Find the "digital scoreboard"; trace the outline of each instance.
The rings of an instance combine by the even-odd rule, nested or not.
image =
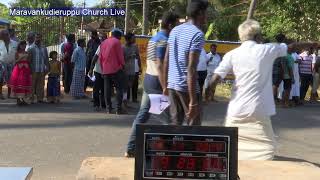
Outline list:
[[[170,179],[178,179],[191,180],[195,179],[228,180],[237,180],[237,154],[238,128],[222,127],[186,126],[172,126],[150,125],[137,125],[136,159],[135,164],[135,180]]]

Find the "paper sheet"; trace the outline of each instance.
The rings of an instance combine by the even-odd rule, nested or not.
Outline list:
[[[90,80],[94,82],[96,79],[94,75],[91,77],[88,73],[88,78],[89,76]]]
[[[149,110],[149,113],[156,114],[160,114],[169,107],[170,103],[169,101],[169,97],[164,95],[158,94],[149,94],[149,95],[151,106]]]

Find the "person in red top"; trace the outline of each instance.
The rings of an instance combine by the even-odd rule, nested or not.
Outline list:
[[[71,62],[71,57],[73,53],[75,40],[75,35],[73,34],[69,34],[67,38],[67,40],[68,42],[64,44],[64,49],[63,47],[64,54],[62,62],[63,62],[63,79],[64,91],[67,95],[70,91],[70,86],[71,86],[73,70]]]
[[[122,34],[121,30],[117,29],[112,29],[112,36],[101,43],[99,57],[102,73],[104,80],[104,86],[105,102],[107,102],[108,109],[108,113],[112,113],[112,109],[111,95],[112,85],[114,84],[116,88],[117,109],[116,114],[123,114],[122,108],[123,90],[124,73],[123,69],[125,64],[122,46],[120,41]]]

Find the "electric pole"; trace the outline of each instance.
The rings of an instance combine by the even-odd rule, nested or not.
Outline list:
[[[126,7],[125,22],[125,31],[124,29],[125,32],[123,33],[127,34],[128,33],[129,23],[129,18],[130,4],[130,0],[126,0]]]
[[[143,35],[147,35],[148,33],[148,28],[149,30],[148,25],[148,13],[149,5],[148,0],[143,0],[143,26],[142,33]]]
[[[257,1],[258,0],[251,0],[250,8],[249,9],[248,13],[247,20],[252,19],[253,19],[254,12],[256,7]]]

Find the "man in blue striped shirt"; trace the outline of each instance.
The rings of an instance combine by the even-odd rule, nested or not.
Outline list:
[[[203,33],[200,29],[202,25],[206,23],[208,2],[204,0],[192,0],[188,5],[188,15],[191,19],[187,22],[174,28],[171,32],[168,41],[168,46],[165,61],[165,75],[164,79],[167,80],[167,89],[165,89],[164,94],[169,94],[170,100],[170,113],[172,122],[177,125],[182,125],[186,115],[188,125],[201,125],[200,112],[200,103],[199,99],[200,95],[200,91],[197,74],[197,67],[200,54],[205,42]]]
[[[144,81],[144,91],[142,96],[140,109],[133,123],[131,133],[127,147],[127,151],[125,154],[126,157],[134,157],[135,151],[136,128],[136,124],[140,124],[145,123],[149,120],[150,115],[149,110],[151,105],[150,104],[149,94],[162,94],[163,90],[166,86],[161,78],[163,77],[162,73],[163,65],[163,60],[165,55],[167,44],[168,37],[170,32],[175,26],[178,22],[179,18],[178,15],[172,12],[169,12],[164,14],[162,18],[161,29],[158,33],[149,40],[147,50],[147,67],[145,76]],[[165,116],[165,120],[169,120],[169,112],[164,111],[162,115]]]

